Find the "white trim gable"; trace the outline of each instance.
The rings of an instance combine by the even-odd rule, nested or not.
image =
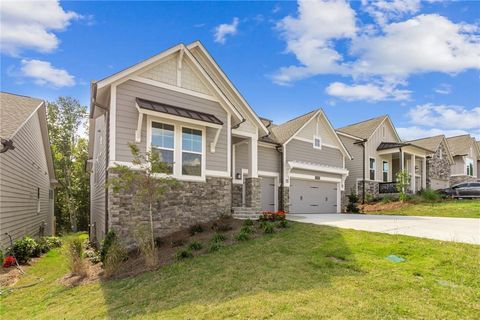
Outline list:
[[[367,141],[369,141],[375,134],[380,127],[381,129],[383,125],[388,119],[388,124],[389,124],[394,134],[397,139],[398,140],[394,142],[402,142],[402,141],[396,130],[395,125],[394,127],[393,123],[388,115],[386,115],[384,119],[377,127],[373,132],[368,138]]]

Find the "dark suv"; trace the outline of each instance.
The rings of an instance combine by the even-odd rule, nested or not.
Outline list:
[[[452,188],[448,188],[440,190],[442,194],[456,198],[480,198],[480,182],[472,182],[468,183],[461,183],[451,187]]]

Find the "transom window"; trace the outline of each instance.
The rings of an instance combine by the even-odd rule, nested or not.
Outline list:
[[[383,161],[382,164],[383,181],[384,182],[388,182],[389,163],[387,162],[389,161]]]
[[[314,136],[313,143],[313,147],[317,149],[321,149],[322,146],[321,141],[321,137],[319,136]]]
[[[197,176],[201,176],[202,160],[202,131],[188,128],[182,128],[182,175]]]
[[[376,160],[374,158],[370,158],[369,161],[369,176],[370,180],[374,181],[375,179],[376,164]]]
[[[167,173],[173,174],[174,156],[174,126],[168,124],[153,122],[152,125],[152,142],[151,146],[153,152],[158,152],[160,161],[166,164],[168,169]]]

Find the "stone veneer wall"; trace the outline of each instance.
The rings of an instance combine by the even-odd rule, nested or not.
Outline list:
[[[232,188],[231,178],[211,177],[207,177],[205,182],[181,181],[181,185],[168,191],[163,195],[163,199],[157,203],[154,209],[154,232],[155,236],[164,236],[197,223],[205,223],[216,219],[222,216],[231,214]],[[114,193],[110,187],[108,200],[109,214],[109,230],[112,229],[116,230],[121,238],[131,243],[132,237],[132,233],[138,225],[144,223],[149,224],[149,215],[147,207],[139,208],[135,206],[131,192]],[[110,177],[116,174],[109,172]]]
[[[447,152],[448,152],[444,144],[445,143],[441,143],[439,147],[434,154],[427,158],[427,188],[431,188],[431,179],[437,179],[448,180],[450,176],[451,172],[451,168],[450,164],[448,160]],[[442,159],[440,156],[440,152],[442,152]]]
[[[233,184],[232,187],[232,207],[240,207],[244,204],[242,202],[243,192],[243,184]]]
[[[379,182],[373,181],[365,181],[365,185],[366,193],[372,195],[373,197],[377,197],[379,194]],[[361,180],[360,180],[356,182],[358,183],[357,184],[358,195],[361,201],[362,198],[363,192],[363,184]]]
[[[457,176],[453,176],[449,177],[450,182],[450,186],[453,186],[460,183],[469,182],[475,182],[479,179],[473,176],[461,175],[455,175]]]
[[[259,210],[261,209],[261,191],[260,178],[254,178],[248,177],[250,178],[245,178],[245,206],[253,208]]]
[[[286,213],[289,213],[289,187],[284,187],[279,187],[279,194],[278,199],[282,200],[282,188],[283,188],[283,211]],[[282,209],[279,205],[279,210],[282,210]]]

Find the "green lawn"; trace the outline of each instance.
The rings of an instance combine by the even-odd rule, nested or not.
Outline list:
[[[316,319],[320,318],[379,319],[419,318],[426,319],[477,319],[480,312],[480,246],[437,241],[394,235],[388,235],[304,224],[294,223],[286,231],[224,248],[217,252],[199,257],[132,278],[85,285],[74,288],[65,288],[56,281],[67,272],[66,263],[59,250],[54,250],[29,269],[29,273],[46,278],[41,284],[12,293],[0,299],[0,319],[55,319],[59,318],[76,319],[106,318],[117,319],[127,318],[140,319],[212,319],[237,318]],[[392,253],[405,258],[406,262],[394,263],[384,258]],[[24,278],[17,285],[27,284],[32,279]]]
[[[457,217],[472,218],[480,218],[480,200],[474,200],[467,199],[463,200],[453,200],[435,203],[428,203],[414,204],[404,207],[396,209],[382,211],[368,212],[368,214],[378,214],[385,215],[389,214],[394,215],[419,216]]]

